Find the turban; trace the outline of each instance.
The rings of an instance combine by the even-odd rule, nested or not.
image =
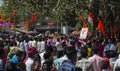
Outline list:
[[[36,54],[37,52],[36,48],[32,47],[34,48],[27,49],[29,50],[27,52],[28,56]]]

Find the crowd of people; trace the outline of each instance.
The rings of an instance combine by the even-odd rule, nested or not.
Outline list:
[[[45,34],[33,35],[26,34],[14,35],[9,35],[5,36],[5,35],[0,36],[0,71],[120,71],[120,37],[114,38],[111,37],[107,38],[99,36],[95,36],[95,37],[90,36],[85,39],[79,39],[79,36],[77,36],[73,34],[70,33],[65,35],[61,35],[54,33],[50,33],[46,35]]]

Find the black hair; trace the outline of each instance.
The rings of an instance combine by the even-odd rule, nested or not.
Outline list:
[[[3,48],[4,46],[4,42],[0,40],[0,47]]]
[[[84,58],[87,57],[87,47],[81,47],[80,53],[82,58],[83,56]]]
[[[106,61],[100,61],[99,64],[101,69],[107,69],[108,67],[108,62]]]
[[[2,49],[0,46],[0,59],[3,57],[4,53],[3,47]]]
[[[16,71],[17,69],[13,62],[11,61],[7,61],[5,67],[5,71]]]
[[[50,58],[51,54],[50,52],[45,52],[43,57],[44,57],[45,60]]]
[[[98,54],[99,50],[100,49],[96,46],[93,46],[92,49],[92,53],[94,54]]]
[[[41,56],[40,58],[39,54],[35,54],[33,59],[35,60],[33,61],[39,61],[40,64],[41,62]]]
[[[70,59],[75,55],[77,55],[77,52],[75,48],[67,48],[66,50],[66,54],[68,58],[69,59]]]
[[[59,58],[64,55],[64,51],[62,50],[58,50],[57,53],[57,58]]]
[[[17,55],[15,56],[22,56],[23,53],[24,55],[24,52],[20,50],[17,50],[15,54]]]
[[[52,53],[53,51],[53,47],[51,46],[46,46],[45,49],[46,52],[48,52]]]

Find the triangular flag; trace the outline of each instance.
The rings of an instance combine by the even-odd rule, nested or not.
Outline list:
[[[36,14],[34,13],[32,13],[32,16],[30,22],[32,22],[36,21]]]
[[[97,30],[101,31],[104,35],[105,32],[103,26],[102,20],[100,19],[99,18],[99,23],[96,29]]]
[[[11,18],[9,16],[8,21],[8,23],[11,23]]]
[[[79,16],[80,20],[84,21],[84,19],[83,15],[81,15]]]
[[[88,21],[93,27],[93,15],[91,11],[89,14]]]
[[[1,21],[4,22],[4,16],[5,15],[1,14]]]
[[[27,28],[28,30],[29,26],[29,21],[30,20],[26,19],[25,24],[25,28]]]

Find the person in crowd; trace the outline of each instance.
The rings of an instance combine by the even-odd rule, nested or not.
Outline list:
[[[37,52],[36,48],[32,47],[33,48],[29,48],[27,53],[28,55],[28,57],[24,60],[26,67],[26,71],[31,71],[31,67],[34,61],[33,59],[35,54],[37,54]]]
[[[22,36],[20,40],[20,44],[19,48],[20,48],[25,51],[24,44],[24,38]]]
[[[77,58],[77,52],[75,48],[69,48],[66,50],[66,54],[68,58],[68,60],[64,61],[60,67],[59,65],[58,71],[76,71],[77,69],[75,66]]]
[[[50,52],[45,52],[44,57],[45,60],[43,61],[41,67],[42,65],[42,71],[51,71],[53,62],[53,58]]]
[[[102,42],[99,38],[96,43],[96,45],[99,49],[99,54],[98,52],[99,56],[103,57],[103,53],[104,49],[103,45],[101,45]]]
[[[105,71],[112,71],[110,64],[109,58],[105,57],[103,58],[102,59],[99,64],[100,68],[100,70]]]
[[[34,37],[32,41],[32,47],[37,47],[37,40],[36,42],[37,38],[38,37]]]
[[[0,51],[1,56],[1,60],[2,59],[4,63],[6,63],[7,57],[7,51],[4,47],[4,43],[1,39],[0,41],[0,49],[1,53]]]
[[[45,42],[43,37],[40,37],[37,43],[37,48],[38,52],[42,53],[43,51],[44,53],[45,47]]]
[[[99,64],[101,71],[109,71],[108,68],[108,62],[103,60],[99,62]]]
[[[108,39],[108,44],[105,45],[104,50],[105,55],[109,55],[106,57],[110,58],[110,55],[114,54],[113,55],[116,53],[116,47],[114,43],[114,39],[112,38],[110,39]]]
[[[5,67],[5,71],[17,71],[17,68],[15,64],[11,61],[7,61]]]
[[[65,56],[64,55],[64,51],[63,50],[59,50],[58,52],[57,50],[57,58],[54,60],[52,65],[55,70],[59,70],[58,69],[60,65],[60,61],[61,57]]]
[[[92,49],[93,56],[88,59],[92,62],[93,70],[95,71],[99,71],[100,70],[99,63],[102,59],[103,58],[98,55],[99,51],[99,48],[97,46],[93,46]]]
[[[11,59],[11,60],[15,65],[19,64],[17,63],[20,62],[24,59],[22,59],[24,54],[24,51],[18,50],[16,52]]]
[[[31,67],[31,71],[40,71],[41,69],[40,70],[41,66],[41,59],[39,55],[40,54],[35,54],[34,58],[33,59],[34,61]]]
[[[32,37],[28,37],[28,43],[29,47],[32,47]]]
[[[62,49],[62,43],[60,42],[60,38],[57,38],[57,42],[56,42],[55,46],[57,50],[58,51]]]
[[[83,71],[93,71],[92,62],[88,60],[87,55],[88,57],[87,52],[87,48],[85,47],[81,47],[81,52],[80,50],[81,58],[81,59],[76,62],[76,67],[81,68],[82,68]]]
[[[53,57],[53,48],[50,46],[45,46],[45,51],[39,54],[41,58],[41,65],[42,67],[42,62],[44,62],[45,61],[44,56],[45,52],[50,52]]]

